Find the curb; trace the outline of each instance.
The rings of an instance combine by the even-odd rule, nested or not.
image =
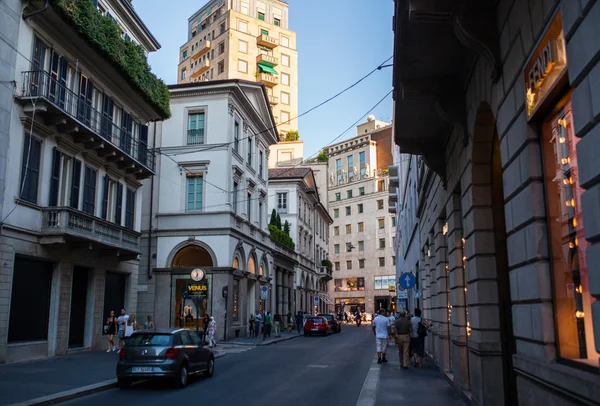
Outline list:
[[[276,344],[280,342],[286,341],[299,337],[304,336],[301,334],[297,334],[299,335],[294,335],[286,337],[276,340],[272,340],[267,342],[247,343],[228,341],[223,342],[223,344],[239,345],[243,346],[256,347],[266,346]]]
[[[58,404],[71,400],[84,397],[93,394],[109,390],[118,387],[117,382],[117,378],[105,381],[54,394],[41,397],[10,405],[8,406],[42,406]],[[218,352],[214,352],[215,360],[226,356],[226,353],[222,352]]]

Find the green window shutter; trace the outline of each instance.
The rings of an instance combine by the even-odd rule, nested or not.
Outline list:
[[[269,32],[267,30],[261,29],[261,34],[264,35],[268,36],[269,34]]]
[[[258,19],[262,21],[265,21],[265,17],[264,13],[260,13],[259,11],[258,15]]]

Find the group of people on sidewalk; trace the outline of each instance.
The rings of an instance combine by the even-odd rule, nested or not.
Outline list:
[[[424,356],[424,343],[428,328],[428,323],[421,318],[421,310],[418,308],[414,308],[414,316],[408,318],[406,311],[401,310],[397,313],[397,317],[387,315],[385,309],[379,310],[378,316],[374,318],[372,324],[373,332],[376,338],[378,364],[387,363],[386,352],[389,339],[393,339],[398,346],[399,358],[401,368],[408,369],[408,365],[411,357],[413,357],[413,363],[415,367],[422,367]]]
[[[293,330],[295,324],[294,321],[294,317],[291,312],[284,316],[278,312],[273,315],[268,311],[264,313],[257,310],[256,314],[251,314],[249,318],[249,338],[257,338],[262,332],[263,340],[271,337],[271,332],[276,338],[281,337],[281,332],[286,330],[289,332]]]

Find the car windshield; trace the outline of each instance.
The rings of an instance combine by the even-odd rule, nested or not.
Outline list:
[[[172,341],[172,335],[166,334],[134,334],[127,340],[126,345],[128,347],[154,346],[170,346]]]
[[[333,320],[333,316],[331,315],[319,315],[319,317],[322,317],[329,321]]]
[[[323,321],[321,317],[311,317],[313,318],[309,318],[308,321],[310,321],[314,323],[322,323]]]

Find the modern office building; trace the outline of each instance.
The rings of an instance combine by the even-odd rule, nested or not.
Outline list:
[[[337,310],[355,312],[358,308],[372,314],[379,309],[394,309],[396,301],[395,286],[395,261],[394,252],[396,217],[388,212],[388,167],[393,163],[391,150],[392,136],[392,128],[390,124],[375,120],[374,116],[369,116],[368,121],[357,127],[357,136],[326,147],[329,160],[329,210],[333,220],[330,237],[329,258],[333,264],[334,283],[331,294]]]
[[[240,79],[262,82],[265,86],[279,132],[280,138],[285,139],[287,132],[298,128],[295,118],[298,114],[298,54],[296,48],[296,33],[289,30],[288,2],[281,0],[211,0],[188,19],[188,40],[180,49],[178,72],[178,83],[187,83],[212,80],[233,79]]]

